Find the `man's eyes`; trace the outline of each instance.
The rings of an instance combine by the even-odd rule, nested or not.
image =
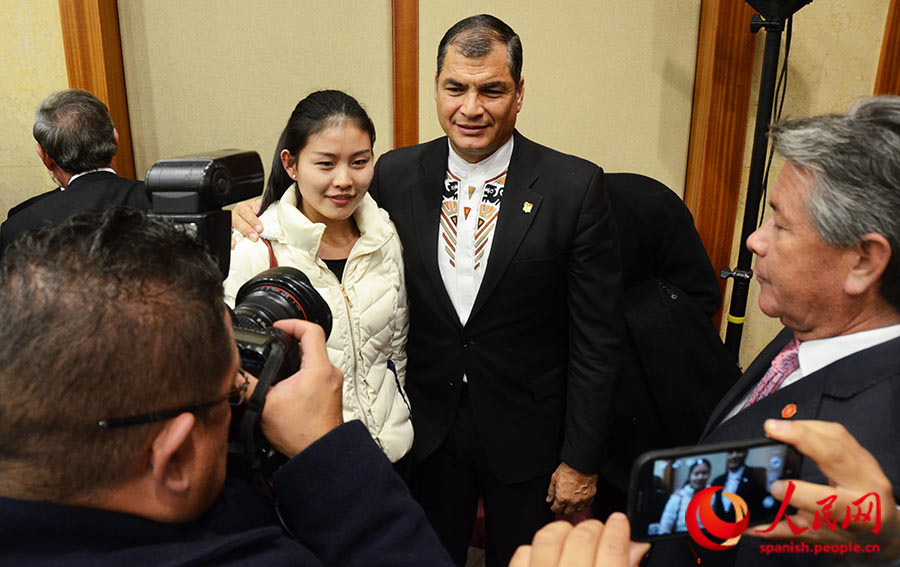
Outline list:
[[[487,89],[479,90],[479,94],[489,97],[494,98],[505,95],[506,91],[498,88],[489,88]],[[461,86],[445,86],[444,90],[451,94],[461,94],[465,93],[467,89]]]

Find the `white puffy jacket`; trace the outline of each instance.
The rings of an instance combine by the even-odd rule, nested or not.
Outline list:
[[[344,375],[343,398],[343,420],[360,419],[393,463],[408,452],[413,442],[413,432],[408,401],[404,391],[406,360],[405,348],[408,328],[408,312],[400,240],[387,212],[380,209],[368,193],[353,215],[361,234],[349,254],[341,282],[317,255],[325,225],[310,222],[296,207],[295,186],[291,186],[278,203],[273,203],[260,217],[264,229],[261,236],[270,241],[279,266],[293,266],[304,272],[329,305],[334,321],[327,345],[330,360]],[[262,241],[254,242],[239,236],[231,257],[230,272],[224,283],[226,302],[233,307],[236,294],[241,285],[270,266],[268,249]]]

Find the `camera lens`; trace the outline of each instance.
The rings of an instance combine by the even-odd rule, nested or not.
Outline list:
[[[236,327],[261,331],[272,326],[276,320],[294,318],[306,320],[320,325],[324,330],[327,337],[330,333],[332,325],[332,316],[328,305],[313,287],[305,274],[296,268],[288,267],[277,267],[262,272],[245,283],[237,293],[234,312]]]

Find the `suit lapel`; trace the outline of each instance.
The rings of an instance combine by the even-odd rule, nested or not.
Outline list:
[[[446,173],[448,146],[446,137],[434,141],[420,161],[421,177],[408,184],[414,217],[415,240],[425,270],[434,289],[433,297],[441,304],[449,316],[448,320],[455,321],[459,326],[459,316],[452,304],[441,276],[438,261],[438,239],[441,209],[442,195]]]
[[[701,440],[711,433],[738,402],[755,386],[768,370],[772,360],[781,350],[788,341],[793,337],[793,333],[787,329],[783,329],[756,358],[733,386],[722,399],[711,414],[701,437]]]
[[[773,393],[718,426],[718,421],[710,420],[712,426],[708,425],[702,441],[706,443],[724,439],[732,439],[763,436],[762,423],[766,418],[783,418],[782,413],[788,405],[793,405],[791,420],[819,419],[821,400],[826,396],[831,398],[848,399],[876,385],[897,375],[900,364],[900,339],[894,339],[836,361],[790,385]],[[758,358],[765,358],[767,366],[793,334],[785,329]],[[749,386],[743,389],[744,394],[749,390]],[[734,404],[740,398],[734,396]]]
[[[484,277],[477,294],[469,320],[473,320],[479,310],[486,302],[496,287],[535,218],[539,213],[542,196],[530,189],[538,180],[537,156],[531,147],[530,142],[515,131],[514,146],[507,173],[500,210]]]
[[[783,419],[783,412],[788,405],[792,405],[794,411],[791,415],[791,419],[796,420],[816,419],[819,413],[819,409],[830,369],[827,367],[771,394],[712,429],[701,441],[705,443],[746,438],[761,438],[765,436],[763,426],[764,420],[770,418]]]

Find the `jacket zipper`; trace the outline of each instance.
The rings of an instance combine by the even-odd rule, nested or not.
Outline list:
[[[369,423],[365,407],[362,403],[359,395],[360,381],[358,378],[358,359],[353,328],[352,310],[353,305],[342,282],[337,277],[334,273],[328,270],[339,284],[339,288],[345,301],[345,307],[349,328],[349,333],[351,348],[351,352],[353,359],[353,378],[355,395],[360,413],[361,419],[368,429]],[[346,274],[349,262],[349,257],[346,265],[345,263],[344,274]],[[319,259],[323,264],[325,263]]]
[[[349,297],[344,287],[343,283],[340,283],[339,286],[344,298],[349,306],[352,308],[353,306],[352,302]]]

